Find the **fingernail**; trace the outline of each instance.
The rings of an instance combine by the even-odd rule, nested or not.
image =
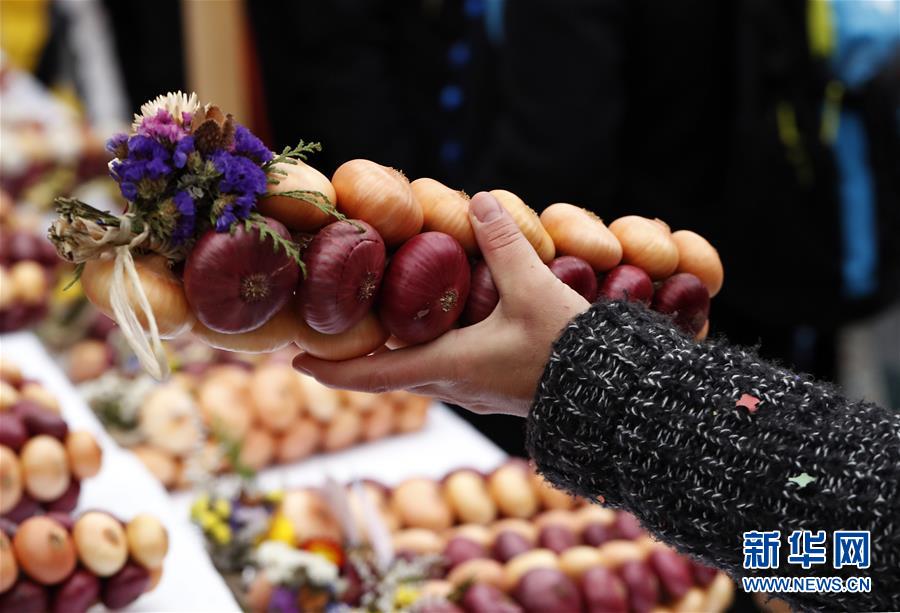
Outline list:
[[[490,222],[501,215],[500,204],[496,198],[487,192],[480,192],[473,197],[470,202],[470,207],[477,220],[483,223]]]

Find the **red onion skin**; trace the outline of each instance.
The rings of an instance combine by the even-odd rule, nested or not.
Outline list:
[[[0,412],[0,443],[18,453],[21,448],[28,439],[28,433],[21,417],[11,410],[9,411]]]
[[[708,318],[710,303],[709,294],[706,287],[698,277],[689,273],[679,273],[665,280],[656,291],[653,299],[652,308],[657,311],[671,316],[678,327],[693,337],[699,333]]]
[[[472,266],[469,295],[462,316],[462,320],[465,325],[473,325],[487,318],[493,311],[499,302],[499,293],[494,283],[488,265],[483,261],[479,261]]]
[[[694,562],[692,564],[692,572],[695,582],[702,587],[707,587],[712,583],[719,571],[717,569]]]
[[[21,419],[30,437],[46,434],[63,442],[68,433],[68,426],[62,417],[39,404],[33,401],[25,399],[17,402],[12,408],[12,412]]]
[[[643,303],[649,307],[654,293],[654,288],[652,280],[648,274],[640,268],[632,265],[624,264],[614,268],[607,273],[601,284],[598,292],[599,296],[611,300],[629,300]]]
[[[694,584],[690,562],[672,551],[665,549],[657,549],[650,554],[648,560],[659,581],[661,586],[669,599],[674,601],[681,599]]]
[[[40,506],[28,493],[23,491],[21,497],[16,505],[2,516],[4,518],[18,524],[39,512]]]
[[[368,313],[380,287],[385,268],[386,252],[383,240],[373,227],[363,221],[353,221],[364,229],[362,230],[348,222],[340,221],[331,224],[320,230],[305,251],[306,278],[302,280],[298,292],[298,302],[301,315],[309,326],[320,333],[338,334],[347,330],[360,321]]]
[[[628,590],[630,610],[636,613],[647,613],[654,608],[659,599],[659,584],[655,575],[645,562],[637,561],[627,561],[619,568],[619,575]]]
[[[587,570],[581,578],[581,587],[588,613],[628,613],[628,596],[626,588],[621,579],[611,570],[602,566],[596,566]]]
[[[124,567],[105,581],[102,589],[101,600],[104,605],[111,609],[117,609],[125,607],[133,602],[144,593],[149,583],[149,575],[148,571],[136,563],[129,561]]]
[[[643,536],[645,532],[634,515],[623,511],[617,511],[612,527],[613,533],[617,539],[635,540]]]
[[[270,239],[261,240],[259,231],[255,228],[248,232],[241,224],[234,233],[209,231],[199,239],[186,260],[184,275],[185,294],[193,312],[204,325],[213,330],[224,333],[240,333],[255,330],[271,319],[291,298],[300,276],[299,265],[281,249],[277,250]],[[290,234],[282,224],[266,217],[266,224],[273,231],[290,241]]]
[[[593,303],[598,295],[598,285],[596,275],[592,267],[583,259],[573,256],[560,256],[549,263],[549,268],[557,277],[581,295],[589,302]]]
[[[80,492],[80,482],[73,478],[64,493],[51,502],[44,505],[47,511],[54,512],[70,513],[76,508]]]
[[[84,613],[94,604],[98,601],[100,592],[100,581],[98,577],[84,568],[77,568],[61,585],[56,591],[53,601],[52,613]]]
[[[19,613],[44,613],[47,609],[47,588],[21,576],[18,580],[8,591],[0,595],[0,611],[7,611]]]
[[[385,327],[400,340],[410,344],[424,343],[438,337],[452,327],[461,314],[469,294],[470,280],[469,264],[462,246],[453,238],[440,232],[426,232],[415,236],[402,245],[392,258],[384,278],[380,299],[380,315]]]

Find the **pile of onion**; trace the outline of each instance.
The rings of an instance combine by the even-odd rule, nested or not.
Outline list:
[[[71,431],[55,407],[33,400],[34,392],[23,391],[22,386],[10,388],[19,395],[12,404],[0,413],[0,504],[0,517],[17,523],[39,512],[71,512],[77,506],[81,480],[96,475],[100,469],[102,451],[92,435],[83,431]]]
[[[159,256],[138,256],[136,266],[164,337],[192,330],[201,340],[217,348],[266,353],[293,343],[320,359],[343,360],[382,349],[431,341],[455,326],[476,324],[489,316],[500,300],[496,286],[480,255],[468,215],[468,195],[427,177],[410,182],[399,170],[359,158],[340,165],[330,180],[306,163],[279,165],[277,179],[257,207],[266,216],[265,233],[241,226],[231,233],[208,232],[198,240],[186,258],[181,275]],[[669,315],[684,331],[697,336],[707,324],[709,305],[697,290],[698,282],[712,298],[722,286],[722,265],[714,248],[702,237],[685,229],[673,233],[663,221],[633,215],[620,218],[607,225],[593,213],[572,204],[554,203],[538,215],[515,193],[498,189],[490,191],[515,221],[535,251],[552,272],[591,303],[598,298],[638,301]],[[88,263],[82,278],[87,296],[109,314],[110,262],[97,261]],[[298,242],[293,255],[302,254],[304,269],[273,239]],[[340,220],[326,211],[332,205]],[[279,194],[287,191],[301,199]]]
[[[26,518],[14,531],[14,536],[0,531],[0,611],[68,611],[83,613],[99,602],[112,610],[125,607],[156,586],[161,577],[163,560],[168,550],[168,531],[154,516],[139,515],[126,524],[105,512],[91,511],[74,520],[64,512]]]

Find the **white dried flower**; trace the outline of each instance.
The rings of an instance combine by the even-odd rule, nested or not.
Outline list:
[[[199,99],[196,93],[187,94],[179,91],[177,92],[170,92],[146,103],[141,106],[141,114],[134,114],[134,120],[132,124],[132,130],[136,131],[145,118],[156,116],[159,110],[165,110],[179,123],[182,121],[183,113],[195,113],[200,107]]]
[[[339,574],[337,566],[320,555],[294,548],[284,542],[270,540],[262,543],[256,550],[256,560],[270,582],[274,584],[286,584],[302,569],[312,585],[321,586],[329,585],[338,580]]]

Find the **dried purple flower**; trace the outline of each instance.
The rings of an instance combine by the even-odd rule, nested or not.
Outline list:
[[[233,152],[249,158],[258,164],[262,164],[269,161],[273,158],[273,153],[264,145],[262,141],[245,127],[237,123],[235,130],[234,139],[234,147]]]
[[[169,112],[164,109],[159,109],[155,115],[144,118],[136,132],[137,134],[150,137],[158,141],[167,141],[170,143],[175,143],[188,134],[188,128],[178,123]]]
[[[191,237],[193,233],[195,225],[196,213],[195,202],[189,193],[185,190],[181,190],[174,195],[173,200],[179,215],[176,226],[172,234],[172,239],[175,244],[180,244]]]
[[[173,161],[176,168],[184,168],[187,162],[189,156],[194,150],[194,140],[192,136],[184,136],[178,143],[173,154]]]

